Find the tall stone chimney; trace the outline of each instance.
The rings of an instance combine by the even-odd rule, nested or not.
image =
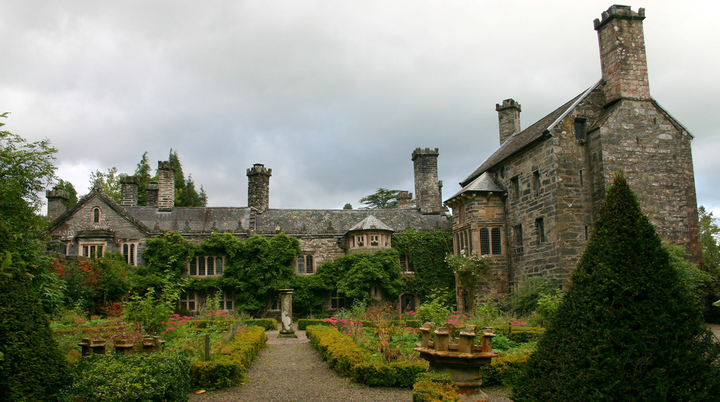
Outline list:
[[[67,204],[69,199],[69,195],[67,191],[61,188],[56,188],[52,190],[46,191],[46,197],[48,201],[48,214],[47,216],[51,221],[54,220],[64,213],[67,209]]]
[[[496,111],[498,112],[500,145],[501,145],[512,135],[520,132],[520,119],[521,105],[512,99],[507,99],[503,101],[502,105],[496,103]]]
[[[152,181],[147,184],[146,189],[146,206],[154,207],[158,207],[158,182]]]
[[[632,11],[629,6],[613,5],[607,11],[602,13],[602,20],[594,19],[594,26],[599,39],[602,73],[605,83],[605,93],[608,104],[620,98],[637,99],[650,99],[647,65],[642,21],[646,18],[644,8],[639,8],[637,13]]]
[[[158,161],[158,197],[157,202],[158,210],[167,212],[172,211],[174,204],[175,176],[175,167],[173,162],[169,161]]]
[[[439,213],[443,211],[441,191],[442,186],[442,182],[438,180],[437,160],[439,153],[438,148],[433,149],[427,148],[416,148],[412,154],[412,159],[414,163],[414,174],[416,201],[416,205],[422,213],[428,214]]]
[[[269,181],[272,174],[272,169],[265,168],[263,164],[255,163],[252,168],[247,169],[248,183],[248,206],[259,213],[264,213],[269,207]]]
[[[127,176],[120,179],[121,185],[121,205],[123,206],[134,207],[138,205],[138,197],[139,181],[137,177],[133,176]]]

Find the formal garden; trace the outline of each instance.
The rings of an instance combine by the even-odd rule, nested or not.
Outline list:
[[[169,232],[148,241],[143,257],[149,263],[142,267],[129,266],[122,255],[109,253],[97,259],[64,260],[48,252],[44,218],[38,214],[40,192],[54,183],[53,149],[47,141],[31,142],[0,130],[0,333],[0,401],[187,401],[191,393],[238,386],[278,322],[264,317],[281,289],[295,289],[293,304],[298,330],[303,330],[328,365],[344,378],[376,387],[411,387],[415,401],[456,401],[458,396],[453,378],[428,372],[428,365],[415,348],[433,342],[438,351],[448,346],[448,338],[468,339],[477,335],[481,353],[494,358],[481,368],[485,386],[501,385],[510,389],[513,401],[717,401],[720,390],[720,345],[707,328],[707,322],[718,322],[718,309],[709,305],[717,299],[720,274],[720,249],[715,238],[720,232],[711,214],[699,209],[703,260],[699,267],[686,261],[683,250],[663,244],[621,174],[609,189],[588,245],[567,288],[546,278],[527,279],[506,300],[491,301],[470,297],[470,314],[455,311],[455,280],[466,289],[482,289],[492,272],[480,257],[452,255],[450,235],[439,232],[405,232],[393,238],[393,249],[372,254],[352,254],[321,265],[313,275],[296,276],[292,264],[300,252],[298,239],[281,234],[269,238],[255,235],[243,240],[215,232],[199,245],[186,241],[179,233]],[[193,255],[226,255],[223,277],[189,278],[184,274]],[[373,287],[394,301],[405,291],[417,295],[423,303],[402,315],[390,304],[371,300]],[[181,308],[182,293],[200,290],[210,295],[194,313]],[[323,308],[325,297],[332,292],[345,294],[347,305],[330,316]],[[400,254],[412,261],[416,275],[405,278],[399,264]],[[228,310],[222,295],[231,290],[235,296],[233,308]],[[457,341],[457,350],[475,351],[475,345]]]

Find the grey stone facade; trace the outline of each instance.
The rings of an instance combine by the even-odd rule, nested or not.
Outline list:
[[[623,171],[633,189],[638,195],[641,206],[661,235],[671,243],[684,246],[695,261],[699,261],[700,251],[691,145],[692,135],[650,96],[642,25],[644,9],[634,12],[627,6],[612,6],[595,25],[599,38],[603,79],[524,130],[510,134],[519,122],[520,106],[512,98],[495,107],[499,114],[501,146],[461,183],[462,190],[445,202],[453,208],[453,230],[456,247],[476,251],[481,248],[480,229],[497,225],[503,229],[503,246],[501,255],[486,255],[499,270],[493,291],[502,293],[512,291],[513,285],[533,276],[545,276],[567,281],[579,259],[592,232],[592,224],[604,200],[606,190],[619,170]],[[473,243],[463,243],[463,233],[469,233]]]
[[[416,178],[416,189],[428,183],[433,191],[425,191],[425,202],[416,204],[431,205],[424,211],[411,207],[410,192],[404,192],[403,208],[375,210],[313,209],[269,209],[269,182],[272,170],[258,164],[247,170],[249,202],[248,207],[174,207],[174,196],[167,192],[174,188],[174,175],[172,163],[158,162],[159,181],[156,196],[148,196],[148,206],[137,206],[137,180],[132,176],[123,181],[122,202],[118,204],[96,187],[67,211],[62,202],[62,190],[48,191],[49,215],[53,220],[50,231],[59,252],[70,257],[92,257],[92,251],[124,253],[128,261],[135,265],[145,265],[142,255],[148,239],[169,231],[179,232],[188,240],[198,244],[215,232],[232,234],[240,238],[246,238],[255,234],[268,237],[283,233],[300,239],[301,254],[306,264],[312,262],[301,274],[311,274],[321,264],[355,252],[371,252],[390,247],[383,242],[381,246],[371,247],[374,235],[379,234],[383,240],[388,239],[393,232],[398,233],[408,229],[420,231],[451,230],[450,216],[442,205],[437,169],[438,150],[434,149],[427,158],[422,160],[423,168],[420,179]],[[353,247],[353,240],[364,235],[368,246]]]

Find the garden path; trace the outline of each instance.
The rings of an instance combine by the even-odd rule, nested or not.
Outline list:
[[[190,395],[190,402],[255,402],[259,401],[278,402],[304,402],[315,401],[320,402],[341,401],[364,402],[403,402],[412,400],[411,390],[396,388],[373,388],[351,382],[339,376],[320,358],[318,353],[310,344],[304,331],[296,331],[298,338],[277,338],[278,331],[268,331],[268,347],[260,352],[259,359],[254,362],[246,374],[247,382],[239,386],[216,391]],[[491,392],[491,402],[505,402],[510,400],[503,397],[501,393]]]

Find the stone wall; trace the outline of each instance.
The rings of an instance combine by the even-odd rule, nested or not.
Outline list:
[[[596,214],[605,196],[605,187],[609,185],[618,171],[624,171],[631,189],[637,194],[642,208],[663,238],[674,244],[684,245],[697,261],[701,259],[696,198],[691,150],[691,136],[652,101],[622,100],[609,111],[605,124],[588,135],[588,146],[592,160],[594,209]]]

